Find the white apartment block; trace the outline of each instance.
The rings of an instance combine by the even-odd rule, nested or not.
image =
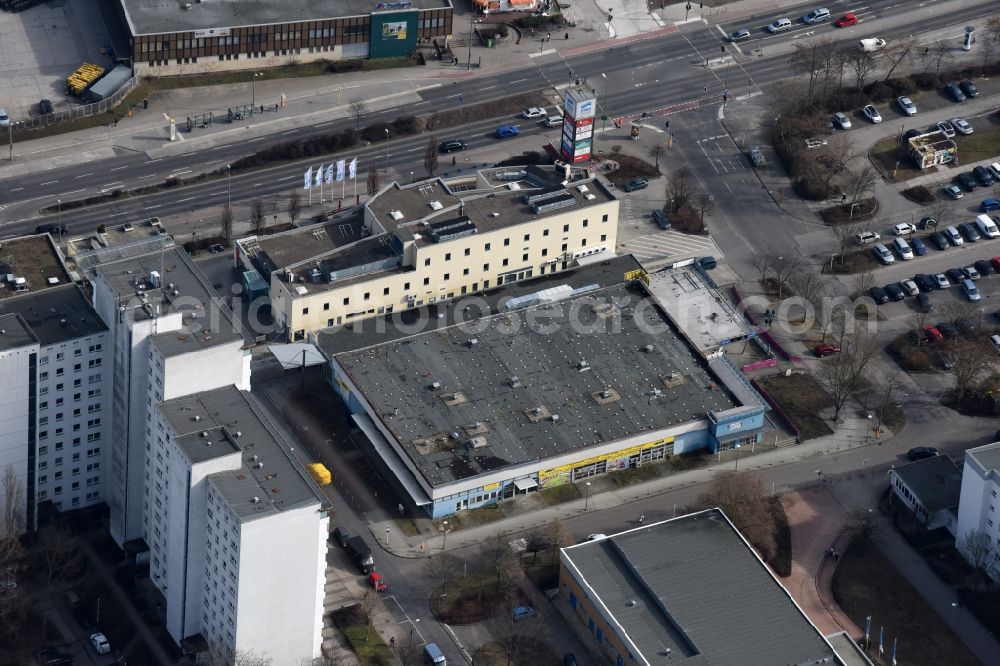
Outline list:
[[[238,650],[271,657],[276,664],[296,664],[320,656],[328,526],[325,497],[293,455],[288,444],[250,394],[233,385],[166,401],[156,407],[149,453],[147,517],[151,580],[162,595],[166,627],[177,642],[200,633],[224,659],[231,661]]]
[[[366,318],[431,304],[571,268],[582,262],[614,256],[617,236],[619,201],[589,170],[563,166],[490,168],[451,178],[437,178],[407,185],[394,183],[384,188],[352,216],[265,237],[249,237],[237,242],[237,257],[245,270],[255,270],[270,283],[270,305],[274,320],[292,340],[302,339],[312,332]]]
[[[967,536],[973,531],[980,533],[985,543],[983,570],[995,581],[1000,582],[1000,442],[966,450],[962,479],[956,538],[956,548],[969,560],[970,555],[966,545]]]
[[[110,360],[107,329],[78,286],[71,284],[60,255],[48,235],[36,235],[4,241],[3,284],[0,288],[0,314],[6,323],[0,327],[0,348],[4,349],[0,367],[4,399],[0,445],[0,473],[12,462],[24,493],[24,527],[30,531],[37,527],[40,511],[67,511],[104,503],[110,424],[110,405],[105,372]]]
[[[95,269],[93,284],[95,307],[110,328],[112,353],[113,421],[108,499],[112,536],[119,545],[149,536],[144,524],[144,499],[146,495],[147,445],[156,404],[171,398],[229,385],[250,389],[250,355],[245,346],[241,328],[184,251],[174,246],[150,253],[100,264]]]

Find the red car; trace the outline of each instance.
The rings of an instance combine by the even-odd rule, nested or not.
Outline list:
[[[930,342],[941,342],[944,340],[944,336],[942,334],[939,329],[931,325],[923,325],[923,331],[927,340]]]
[[[823,343],[816,346],[814,350],[815,355],[820,358],[840,353],[841,351],[840,347],[835,344],[827,343]]]
[[[995,270],[999,273],[1000,273],[1000,256],[996,257],[991,257],[991,262]]]
[[[849,12],[844,15],[834,22],[834,26],[839,27],[847,27],[852,26],[858,23],[858,17],[853,12]]]
[[[371,572],[367,578],[368,582],[376,592],[383,592],[387,591],[387,584],[378,572]]]

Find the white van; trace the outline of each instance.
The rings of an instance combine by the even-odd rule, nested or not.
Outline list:
[[[894,257],[890,250],[882,243],[878,243],[874,246],[872,251],[876,259],[885,265],[892,264],[894,261]]]
[[[976,225],[982,235],[989,238],[993,238],[1000,237],[1000,231],[992,218],[988,215],[984,214],[979,214],[976,219]]]
[[[964,242],[963,238],[955,226],[949,226],[945,228],[944,233],[951,244],[955,246],[961,246]]]
[[[893,240],[894,248],[902,260],[912,260],[914,255],[911,248],[904,238],[898,237]]]
[[[995,162],[988,167],[990,171],[996,180],[1000,180],[1000,162]]]
[[[981,297],[976,286],[971,279],[965,279],[962,283],[962,289],[969,301],[975,302],[980,300]]]
[[[427,643],[423,650],[426,663],[433,666],[446,666],[446,659],[438,646],[434,643]]]
[[[874,53],[882,50],[886,48],[886,41],[880,38],[860,39],[859,44],[860,50],[864,53]]]

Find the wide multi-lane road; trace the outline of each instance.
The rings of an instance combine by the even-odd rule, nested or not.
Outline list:
[[[902,3],[897,0],[872,0],[866,4],[837,2],[827,3],[834,15],[855,10],[863,21],[852,28],[836,29],[830,23],[807,27],[798,19],[813,6],[807,5],[711,26],[700,23],[684,26],[680,31],[607,48],[597,45],[564,57],[554,52],[540,54],[532,65],[493,74],[455,80],[420,92],[420,101],[382,110],[365,118],[367,124],[387,122],[403,114],[426,114],[461,104],[468,105],[521,93],[560,86],[580,80],[594,87],[604,112],[613,117],[649,112],[653,118],[685,110],[707,109],[720,101],[724,89],[736,96],[754,92],[791,75],[790,46],[794,41],[823,35],[840,40],[845,48],[855,48],[857,39],[875,34],[888,38],[954,26],[960,32],[961,26],[996,11],[989,1],[929,0],[919,3]],[[43,208],[117,189],[128,190],[160,182],[169,177],[221,169],[241,156],[280,141],[302,139],[351,127],[352,119],[340,118],[248,141],[195,148],[187,153],[151,159],[147,153],[135,152],[8,178],[0,185],[0,235],[6,236],[30,230],[42,222],[55,221],[57,214],[42,215]],[[190,216],[203,208],[290,192],[308,164],[290,164],[222,178],[164,192],[127,198],[62,214],[62,222],[71,224],[73,233],[82,233],[104,223],[186,213]],[[401,172],[419,170],[427,138],[419,136],[390,141],[388,164]],[[467,140],[474,160],[475,149],[495,142],[491,132],[506,119],[488,118],[448,132]],[[704,67],[704,61],[720,56],[725,43],[722,34],[745,26],[753,37],[737,45],[743,56],[730,66]],[[363,163],[385,164],[386,146],[376,145],[350,152]],[[795,26],[791,31],[772,37],[764,27],[780,16],[792,17]],[[519,121],[522,137],[554,133],[533,121]]]

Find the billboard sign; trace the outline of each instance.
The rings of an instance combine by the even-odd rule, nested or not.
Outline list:
[[[407,21],[398,21],[396,22],[386,22],[382,24],[382,41],[388,41],[401,40],[405,41],[407,38]]]

